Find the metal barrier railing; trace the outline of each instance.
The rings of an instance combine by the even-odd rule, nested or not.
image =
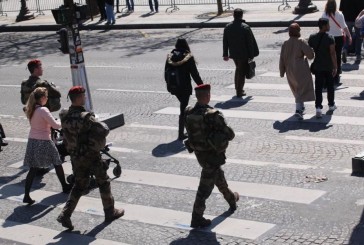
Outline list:
[[[43,11],[53,9],[58,7],[63,4],[64,0],[26,0],[27,6],[30,11],[35,11],[40,14],[43,14]],[[179,10],[178,9],[177,5],[207,5],[216,4],[216,0],[159,0],[159,6],[166,6],[175,10]],[[4,15],[5,12],[18,12],[20,9],[20,0],[0,0],[0,15]],[[282,3],[282,0],[223,0],[224,6],[230,8],[230,4],[258,3]],[[134,6],[148,6],[148,0],[134,0]],[[86,0],[74,0],[75,3],[86,4]],[[120,0],[120,6],[124,6],[126,1]],[[300,0],[283,0],[286,2],[297,2]],[[324,0],[315,0],[318,1],[326,1]]]

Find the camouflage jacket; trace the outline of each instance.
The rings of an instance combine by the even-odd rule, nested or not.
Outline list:
[[[109,133],[109,129],[106,124],[97,121],[93,113],[86,111],[84,107],[80,106],[70,106],[69,109],[61,109],[60,116],[64,139],[64,143],[68,153],[73,157],[86,156],[90,156],[99,155],[101,149],[103,149],[106,143],[106,137]]]
[[[235,136],[234,132],[226,123],[222,113],[215,109],[207,105],[201,105],[197,103],[194,107],[188,106],[185,111],[185,123],[186,129],[188,133],[188,139],[187,143],[194,151],[199,152],[210,151],[214,151],[218,153],[224,152],[228,146],[228,142],[232,140]]]
[[[48,94],[48,101],[46,105],[46,106],[51,112],[56,111],[58,111],[61,107],[60,99],[61,95],[61,94],[54,84],[52,83],[47,82],[46,80],[41,80],[39,77],[31,76],[26,80],[22,81],[21,86],[21,101],[23,105],[25,105],[31,93],[35,88],[39,87],[43,87],[47,88]]]

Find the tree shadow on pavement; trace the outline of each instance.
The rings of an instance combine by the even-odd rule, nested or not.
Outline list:
[[[216,103],[214,107],[222,109],[228,109],[240,107],[246,104],[250,101],[254,99],[253,98],[252,96],[248,96],[245,98],[239,98],[235,96],[230,99],[230,100],[222,102]]]
[[[186,149],[182,141],[176,140],[174,140],[174,141],[156,146],[152,151],[152,155],[156,157],[166,157],[177,154],[185,150]]]
[[[332,116],[329,112],[320,119],[317,119],[315,116],[309,119],[299,120],[294,116],[292,116],[289,118],[281,122],[282,121],[277,121],[273,123],[273,128],[280,131],[278,132],[280,133],[285,133],[289,131],[298,130],[306,130],[310,132],[317,132],[319,131],[328,129],[332,127],[332,125],[328,125],[328,124],[331,120]]]
[[[347,244],[354,245],[363,245],[364,243],[364,210],[363,210],[359,223],[356,225],[352,232],[350,236],[349,243]]]

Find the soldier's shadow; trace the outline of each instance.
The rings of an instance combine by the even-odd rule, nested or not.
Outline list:
[[[219,242],[218,242],[216,237],[216,233],[211,230],[221,223],[227,218],[232,215],[232,212],[228,211],[227,211],[222,214],[218,216],[213,219],[211,224],[209,227],[201,229],[191,229],[188,236],[184,238],[180,238],[176,240],[171,242],[170,245],[180,245],[184,244],[193,245],[193,244],[200,245],[217,245],[221,243]]]
[[[168,143],[161,144],[155,147],[152,151],[152,155],[156,157],[166,157],[177,154],[185,150],[186,149],[182,141],[176,140],[173,141]]]

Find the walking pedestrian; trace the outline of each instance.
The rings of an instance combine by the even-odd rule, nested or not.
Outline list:
[[[158,10],[159,5],[158,0],[149,0],[149,4],[151,12],[154,12],[154,9],[156,13],[160,12]],[[154,8],[153,6],[153,2],[151,1],[154,1]]]
[[[100,14],[100,18],[99,22],[102,22],[107,20],[107,16],[105,6],[105,0],[97,0],[97,2]]]
[[[128,9],[128,12],[134,12],[134,0],[126,0],[126,5]]]
[[[209,84],[204,84],[196,87],[195,90],[197,101],[194,107],[190,106],[186,108],[185,116],[186,114],[185,122],[188,135],[188,140],[185,141],[186,146],[190,153],[194,152],[199,163],[202,168],[200,180],[193,208],[191,224],[191,228],[202,228],[211,225],[211,220],[204,218],[203,215],[206,208],[206,201],[210,196],[215,184],[223,196],[230,206],[229,211],[234,212],[237,208],[236,204],[239,199],[239,194],[230,190],[221,167],[226,161],[225,152],[228,146],[228,142],[232,140],[235,136],[234,132],[226,123],[222,113],[208,105],[210,98],[210,90],[211,88]]]
[[[71,220],[71,216],[80,198],[89,185],[90,175],[94,175],[98,186],[105,214],[105,222],[110,222],[124,215],[124,209],[114,209],[114,199],[111,192],[110,179],[107,173],[107,169],[101,157],[100,150],[104,148],[109,130],[106,124],[97,121],[92,112],[86,112],[84,106],[86,101],[85,90],[82,86],[74,86],[69,91],[68,95],[72,104],[69,108],[61,111],[60,115],[63,133],[65,147],[70,154],[75,180],[75,182],[68,199],[62,211],[56,220],[71,231],[74,227]]]
[[[61,94],[59,90],[56,87],[54,83],[43,80],[40,78],[43,74],[43,69],[41,60],[36,59],[32,59],[34,60],[29,61],[27,65],[28,69],[31,74],[28,79],[22,81],[21,86],[21,101],[23,105],[25,105],[31,93],[35,88],[40,87],[46,87],[48,94],[48,98],[47,102],[45,106],[52,112],[57,111],[61,108],[61,104],[60,100]]]
[[[234,10],[234,20],[225,27],[223,37],[223,60],[228,61],[230,57],[234,62],[236,67],[235,74],[235,82],[236,96],[240,98],[246,95],[244,88],[246,74],[248,70],[248,61],[259,55],[259,50],[254,36],[250,28],[243,19],[243,13],[242,9],[238,8]]]
[[[56,147],[50,136],[51,132],[51,128],[57,129],[61,128],[61,124],[54,119],[47,107],[45,107],[48,99],[48,93],[46,88],[40,87],[34,90],[30,95],[26,105],[25,113],[30,123],[30,129],[26,151],[23,165],[29,167],[29,171],[26,177],[25,184],[25,192],[23,202],[32,205],[35,201],[30,196],[31,187],[35,176],[38,169],[48,168],[53,164],[58,178],[62,186],[62,192],[67,193],[71,190],[72,186],[66,182],[61,160]]]
[[[106,25],[114,25],[115,23],[114,5],[114,0],[105,0],[106,13],[107,19]]]
[[[351,35],[347,27],[343,14],[339,11],[337,11],[337,7],[336,0],[327,0],[324,13],[322,14],[322,18],[328,19],[330,27],[328,33],[334,37],[335,41],[335,49],[337,61],[337,72],[334,78],[334,85],[340,85],[340,74],[342,73],[341,64],[341,56],[344,43],[344,38],[349,40],[346,41],[350,46],[352,42]]]
[[[189,102],[189,98],[192,93],[191,76],[197,85],[203,84],[202,80],[197,69],[196,62],[192,54],[189,46],[186,39],[181,38],[176,41],[175,47],[167,57],[165,65],[165,79],[167,83],[167,88],[171,94],[176,96],[180,103],[179,127],[178,134],[178,139],[181,140],[185,139],[187,137],[184,133],[184,112]]]
[[[295,98],[296,107],[295,116],[299,119],[303,119],[303,115],[305,110],[304,102],[310,101],[314,101],[315,99],[312,76],[307,59],[314,59],[314,53],[313,49],[309,46],[306,40],[301,38],[300,27],[297,23],[294,23],[289,26],[289,39],[283,43],[281,50],[279,66],[280,71],[280,75],[282,78],[286,74],[289,86]]]
[[[361,53],[362,39],[360,35],[360,28],[359,28],[355,25],[355,21],[357,17],[364,8],[364,1],[362,0],[341,0],[339,10],[343,13],[346,23],[346,24],[351,35],[353,40],[352,41],[355,47],[356,62],[361,60]],[[342,59],[343,63],[347,63],[347,56],[349,51],[349,47],[348,42],[345,42],[342,54]],[[354,33],[353,31],[354,28]]]
[[[334,101],[335,97],[334,78],[337,73],[337,63],[335,47],[335,41],[334,37],[329,34],[330,27],[330,23],[328,19],[324,18],[320,18],[318,22],[319,32],[310,36],[308,42],[310,46],[314,49],[315,53],[315,57],[312,66],[315,76],[315,92],[316,100],[315,98],[316,115],[317,119],[322,117],[322,99],[323,101],[322,92],[323,87],[326,83],[327,89],[327,97],[328,101],[329,111],[333,112],[337,108]]]

